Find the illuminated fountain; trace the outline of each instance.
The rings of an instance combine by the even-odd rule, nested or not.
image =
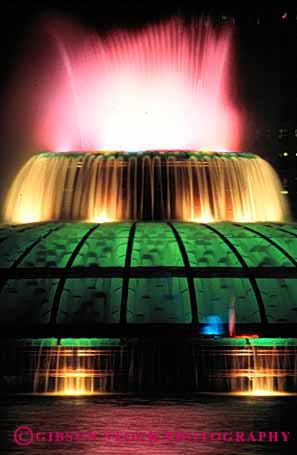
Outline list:
[[[262,159],[253,155],[225,152],[221,150],[234,150],[240,145],[241,117],[234,105],[230,91],[232,48],[231,42],[232,30],[226,26],[217,31],[206,18],[187,26],[177,19],[135,32],[116,31],[104,38],[84,32],[68,24],[51,23],[42,30],[55,57],[41,62],[38,68],[38,79],[43,81],[42,73],[51,74],[51,81],[46,80],[46,87],[40,81],[39,88],[24,86],[16,94],[25,106],[30,105],[29,116],[35,131],[29,130],[32,147],[53,151],[34,156],[20,169],[8,194],[4,213],[6,222],[16,223],[65,219],[74,220],[116,221],[134,219],[175,219],[187,221],[281,221],[289,216],[278,178],[271,167]]]
[[[91,395],[114,387],[113,380],[113,376],[115,369],[114,358],[111,348],[106,347],[99,350],[92,346],[90,340],[85,340],[85,343],[75,346],[49,345],[45,342],[42,342],[38,350],[33,354],[34,364],[31,368],[34,370],[33,387],[33,393],[43,393],[53,395]]]
[[[282,337],[296,337],[297,261],[297,227],[286,222],[289,212],[277,175],[268,163],[256,155],[234,152],[240,146],[241,117],[234,107],[230,91],[231,31],[224,28],[218,34],[208,20],[187,27],[177,20],[135,32],[118,31],[102,38],[71,27],[62,32],[58,26],[48,26],[45,31],[54,57],[38,66],[39,87],[26,84],[16,94],[21,101],[20,106],[31,106],[27,121],[35,126],[27,131],[33,149],[49,151],[32,156],[18,172],[8,192],[4,213],[7,226],[0,230],[0,261],[2,269],[0,319],[26,341],[6,350],[2,363],[9,366],[9,358],[25,357],[32,374],[22,379],[30,392],[72,395],[117,391],[169,390],[222,391],[258,394],[295,391],[297,372],[296,338],[287,348],[281,348]],[[106,348],[111,339],[116,341],[111,350]]]
[[[216,376],[221,387],[220,381],[225,381],[227,389],[233,394],[243,396],[266,396],[289,395],[288,391],[295,392],[297,384],[297,368],[296,347],[288,340],[279,340],[250,338],[252,339],[239,339],[239,344],[234,343],[232,349],[226,349],[222,352],[224,353],[225,365],[221,365],[222,368],[216,371]]]
[[[236,150],[240,147],[241,127],[240,113],[235,108],[231,93],[232,30],[225,26],[216,30],[209,20],[205,18],[190,25],[178,19],[132,31],[117,30],[107,35],[93,34],[69,23],[58,22],[44,23],[38,37],[48,46],[48,53],[29,50],[27,56],[28,65],[21,68],[17,87],[13,87],[10,100],[11,106],[15,101],[14,124],[17,119],[26,131],[25,141],[30,149],[62,152],[75,150],[84,152],[102,150],[114,151],[165,150]],[[28,79],[23,74],[30,74]]]
[[[288,211],[278,178],[269,164],[257,156],[237,153],[175,152],[111,153],[50,153],[37,155],[30,159],[19,172],[11,188],[6,202],[5,215],[6,221],[12,223],[57,220],[85,220],[103,222],[109,221],[175,219],[179,220],[203,222],[227,220],[236,221],[281,221],[288,217]]]

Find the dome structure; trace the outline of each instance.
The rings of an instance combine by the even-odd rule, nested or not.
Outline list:
[[[223,331],[227,334],[230,310],[234,310],[236,333],[256,333],[262,336],[296,335],[297,318],[297,225],[280,223],[232,223],[228,222],[204,224],[180,222],[128,222],[108,223],[64,222],[53,222],[3,226],[0,231],[0,258],[1,276],[0,317],[2,333],[14,337],[70,337],[105,337],[126,336],[173,333],[202,334],[213,317],[222,323]]]

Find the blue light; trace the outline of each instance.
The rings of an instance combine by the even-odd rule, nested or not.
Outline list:
[[[212,316],[207,316],[205,326],[202,328],[201,333],[205,335],[219,335],[223,334],[223,328],[222,321],[220,317],[221,316],[214,315],[210,315]]]

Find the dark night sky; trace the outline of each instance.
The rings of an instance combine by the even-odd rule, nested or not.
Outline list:
[[[170,2],[170,6],[162,6],[162,2],[137,1],[133,0],[121,2],[80,0],[66,2],[60,1],[42,2],[38,1],[20,2],[10,1],[1,5],[1,24],[0,31],[2,44],[0,70],[0,95],[5,95],[6,88],[15,67],[24,50],[30,32],[40,19],[48,15],[64,16],[82,24],[103,31],[119,26],[139,27],[148,22],[164,19],[176,14],[180,14],[188,18],[199,15],[203,12],[211,15],[215,22],[221,20],[222,16],[235,17],[235,59],[234,66],[236,74],[234,92],[237,98],[237,103],[246,111],[246,127],[245,150],[258,153],[273,162],[277,147],[273,141],[268,143],[255,142],[254,128],[270,128],[275,130],[283,126],[297,129],[297,8],[272,8],[239,6],[235,8],[229,7],[211,7],[210,3],[196,2],[195,7],[188,1]],[[1,178],[0,195],[6,185],[15,164],[19,165],[19,157],[15,160],[2,149],[1,154],[9,162],[7,169],[1,168],[8,178]],[[5,116],[5,106],[2,99],[2,106],[0,117],[0,125],[1,137],[6,136],[1,125]],[[289,12],[286,20],[282,20],[281,16],[285,11]],[[256,24],[259,17],[260,24]]]

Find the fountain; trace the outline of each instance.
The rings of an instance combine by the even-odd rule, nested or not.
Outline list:
[[[114,379],[116,368],[113,346],[106,346],[100,349],[93,346],[89,338],[73,346],[49,344],[46,340],[42,340],[38,350],[34,351],[32,358],[33,364],[31,367],[34,372],[33,385],[33,393],[43,393],[53,395],[92,395],[99,392],[106,392],[115,388]]]
[[[43,153],[34,156],[22,167],[12,185],[6,201],[5,220],[9,223],[34,222],[56,220],[85,220],[102,222],[107,221],[172,219],[201,222],[229,220],[234,221],[282,221],[288,217],[288,211],[278,178],[269,164],[262,159],[254,155],[234,153],[196,152],[174,152],[110,153]]]
[[[289,222],[289,210],[276,173],[266,161],[255,155],[235,152],[240,143],[241,119],[230,94],[231,29],[218,31],[205,19],[188,27],[178,20],[132,32],[118,31],[106,36],[92,35],[68,26],[64,32],[55,24],[45,28],[54,56],[38,68],[41,82],[38,87],[20,88],[22,104],[32,106],[28,115],[33,128],[28,130],[32,148],[48,151],[35,154],[19,170],[8,192],[4,212],[6,225],[0,229],[0,322],[11,330],[0,360],[9,372],[1,377],[4,388],[39,393],[66,395],[93,394],[99,392],[166,391],[230,392],[256,394],[295,392],[297,375],[296,332],[297,227]]]
[[[174,150],[236,150],[240,147],[241,115],[236,108],[231,92],[232,29],[227,26],[216,29],[206,17],[196,23],[188,24],[178,19],[132,31],[116,30],[106,35],[85,31],[75,25],[58,21],[43,24],[39,36],[48,46],[48,54],[35,52],[30,58],[31,48],[28,53],[28,66],[21,67],[17,87],[13,87],[10,103],[17,105],[13,116],[18,118],[26,137],[22,138],[30,149],[62,152],[75,150],[84,152],[101,150],[105,151]],[[24,78],[24,74],[30,74],[30,79]]]

